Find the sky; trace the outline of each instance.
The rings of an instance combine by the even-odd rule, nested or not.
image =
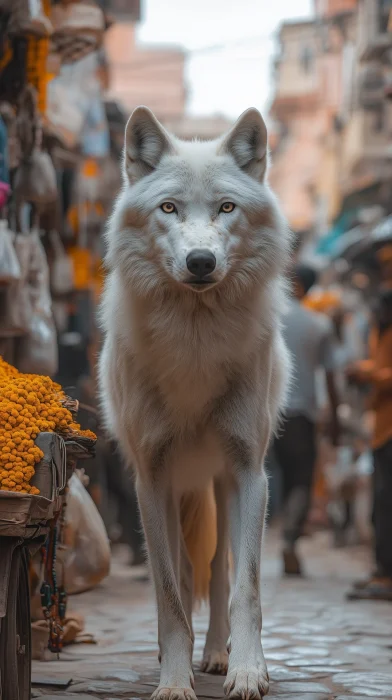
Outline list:
[[[290,19],[308,18],[312,15],[313,0],[198,0],[192,3],[187,0],[144,0],[144,17],[138,31],[138,37],[141,43],[177,44],[189,52],[186,64],[186,81],[188,93],[187,111],[194,116],[221,114],[233,119],[252,105],[265,112],[271,96],[272,78],[271,80],[272,60],[276,52],[276,31],[282,21]]]

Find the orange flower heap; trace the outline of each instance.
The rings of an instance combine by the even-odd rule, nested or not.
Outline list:
[[[43,458],[43,452],[34,443],[39,432],[57,432],[63,435],[77,434],[95,439],[95,435],[90,431],[81,431],[80,425],[74,422],[71,412],[63,405],[66,399],[65,395],[60,386],[47,377],[36,375],[19,373],[17,369],[8,364],[0,357],[0,490],[13,491],[36,495],[40,491],[29,483],[35,473],[35,465]]]

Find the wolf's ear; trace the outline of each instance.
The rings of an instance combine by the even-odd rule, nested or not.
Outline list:
[[[254,108],[250,108],[241,115],[233,127],[225,137],[219,148],[219,153],[227,153],[231,154],[238,166],[248,174],[258,180],[262,180],[266,171],[267,161],[267,130],[263,119],[259,111]]]
[[[125,160],[124,158],[125,171],[132,183],[152,172],[158,165],[164,153],[174,153],[174,148],[169,135],[158,121],[152,112],[146,107],[136,107],[129,119],[125,131]]]

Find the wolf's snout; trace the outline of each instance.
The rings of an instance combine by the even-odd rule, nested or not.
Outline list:
[[[195,249],[189,253],[186,259],[186,262],[189,272],[200,280],[202,280],[214,271],[216,266],[216,259],[213,253],[205,249]]]

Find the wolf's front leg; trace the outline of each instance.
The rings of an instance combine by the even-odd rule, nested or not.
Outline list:
[[[217,512],[217,549],[211,567],[210,596],[210,620],[201,668],[206,673],[226,675],[228,664],[228,657],[227,646],[229,634],[228,608],[229,600],[229,558],[228,489],[226,479],[216,481],[214,485],[215,497]]]
[[[192,666],[192,656],[193,646],[191,632],[181,600],[179,589],[179,583],[172,561],[170,542],[174,531],[179,528],[176,523],[170,522],[170,518],[178,517],[177,509],[168,508],[169,485],[165,478],[163,465],[159,465],[152,476],[144,474],[137,482],[137,490],[155,586],[158,611],[158,630],[161,664],[160,684],[153,696],[156,700],[195,700]]]
[[[253,699],[257,700],[268,693],[269,679],[261,642],[262,617],[260,595],[260,568],[261,546],[268,490],[267,478],[248,448],[243,444],[238,444],[233,451],[235,455],[235,471],[237,486],[234,496],[232,518],[234,559],[236,564],[235,582],[230,609],[231,637],[231,646],[227,679],[225,685],[225,692],[232,698]]]

